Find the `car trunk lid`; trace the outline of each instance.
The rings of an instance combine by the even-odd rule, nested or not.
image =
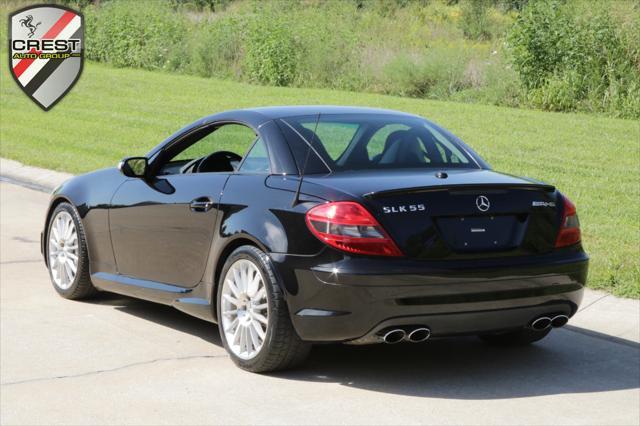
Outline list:
[[[429,172],[415,171],[356,172],[338,173],[323,177],[305,177],[305,181],[342,191],[360,199],[408,257],[421,259],[470,258],[539,253],[543,253],[553,249],[560,218],[557,206],[557,194],[554,187],[540,182],[485,170],[459,170],[454,169]]]

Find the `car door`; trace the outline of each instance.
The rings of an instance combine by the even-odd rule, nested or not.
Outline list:
[[[177,147],[172,146],[172,152],[157,159],[160,163],[150,167],[154,175],[143,179],[132,178],[124,182],[116,192],[112,200],[109,215],[111,237],[118,273],[125,276],[184,287],[193,287],[201,281],[214,234],[221,194],[231,172],[181,173],[180,169],[184,167],[192,160],[216,151],[246,152],[255,138],[255,133],[244,125],[244,132],[227,128],[222,132],[222,126],[203,136],[199,135],[197,141],[187,140]]]

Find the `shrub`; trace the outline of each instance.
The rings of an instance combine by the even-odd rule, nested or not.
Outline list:
[[[163,1],[147,1],[134,2],[122,1],[112,1],[99,7],[91,6],[85,9],[87,36],[86,54],[88,59],[109,62],[116,66],[122,67],[126,66],[153,69],[163,68],[168,63],[170,55],[180,48],[186,33],[186,24],[184,16],[175,14],[167,2]]]
[[[60,0],[85,7],[88,58],[116,65],[167,70],[212,77],[283,86],[317,87],[380,92],[398,95],[492,103],[497,105],[526,106],[561,111],[589,111],[629,118],[640,118],[640,10],[630,2],[610,0],[595,3],[578,0],[393,0],[270,0],[266,2],[246,0]],[[502,43],[506,28],[511,69]]]
[[[453,95],[450,99],[458,101],[489,104],[512,107],[517,107],[522,105],[524,96],[521,83],[518,75],[508,63],[501,52],[494,51],[488,60],[484,61],[482,65],[482,84],[461,91]]]
[[[488,13],[490,4],[490,0],[468,0],[463,3],[461,10],[461,27],[466,38],[477,40],[485,40],[491,37],[488,27]]]
[[[638,117],[640,69],[637,65],[638,49],[633,33],[614,20],[604,6],[596,4],[587,12],[576,14],[571,5],[555,0],[540,0],[529,4],[518,18],[508,38],[511,47],[514,65],[528,91],[528,99],[533,106],[559,111],[580,110],[609,113],[625,117]]]
[[[190,73],[205,77],[228,78],[240,78],[242,73],[244,21],[237,19],[233,16],[225,16],[200,23],[193,31],[189,41],[188,63],[186,67]]]
[[[361,89],[364,70],[362,70],[363,58],[359,48],[359,34],[355,29],[360,25],[363,14],[358,12],[356,7],[352,4],[347,2],[334,2],[324,5],[322,14],[312,9],[307,9],[296,11],[294,20],[289,25],[297,35],[301,52],[298,59],[297,76],[294,84],[302,86]]]
[[[466,78],[465,72],[470,56],[469,50],[462,47],[437,47],[428,49],[425,53],[417,57],[405,56],[400,56],[391,62],[385,69],[385,75],[388,80],[387,87],[387,92],[411,97],[446,98],[459,91],[472,86],[472,82]]]
[[[285,21],[278,17],[267,13],[249,25],[245,63],[248,74],[252,80],[260,83],[281,86],[291,85],[295,78],[302,47]]]

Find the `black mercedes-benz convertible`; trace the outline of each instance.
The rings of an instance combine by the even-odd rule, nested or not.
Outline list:
[[[588,257],[583,250],[576,206],[553,186],[534,180],[495,172],[480,156],[450,132],[420,117],[395,111],[353,107],[307,106],[254,108],[213,114],[178,131],[142,157],[127,157],[114,167],[75,177],[54,190],[42,235],[42,252],[55,289],[65,298],[81,300],[104,290],[162,303],[218,324],[221,339],[231,358],[243,369],[260,372],[289,368],[301,362],[314,343],[341,342],[353,344],[422,342],[434,337],[473,334],[493,344],[526,344],[542,339],[555,327],[562,327],[577,310],[587,277]]]

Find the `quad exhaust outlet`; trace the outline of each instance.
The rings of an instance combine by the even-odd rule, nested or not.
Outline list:
[[[399,343],[405,340],[414,343],[425,342],[431,335],[431,330],[426,327],[417,327],[406,330],[401,328],[392,328],[388,330],[381,335],[381,339],[384,343],[391,344]]]
[[[541,316],[535,319],[531,323],[529,327],[537,331],[545,330],[550,327],[557,328],[564,326],[568,321],[570,317],[560,314],[562,315],[548,316]]]
[[[398,343],[405,339],[406,335],[406,332],[402,329],[392,329],[384,334],[382,337],[383,342],[387,343],[388,344],[393,344]]]
[[[431,333],[430,329],[425,327],[421,327],[415,329],[408,334],[406,339],[410,341],[410,342],[417,343],[425,341],[430,337]]]
[[[567,324],[568,320],[569,320],[568,316],[564,315],[558,315],[552,318],[551,326],[555,328],[561,327]]]

